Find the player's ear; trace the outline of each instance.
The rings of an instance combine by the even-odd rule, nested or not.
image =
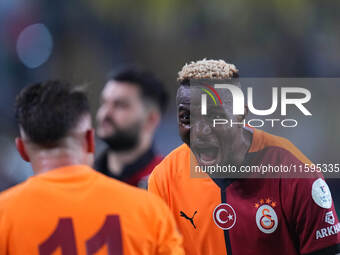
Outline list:
[[[23,160],[28,161],[26,162],[30,162],[30,160],[25,148],[24,143],[22,139],[23,138],[17,137],[15,140],[16,147],[19,153]]]
[[[94,153],[95,151],[95,132],[93,128],[86,131],[86,138],[87,152],[90,153]]]

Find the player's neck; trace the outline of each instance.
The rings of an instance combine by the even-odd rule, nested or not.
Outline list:
[[[145,136],[144,137],[136,147],[130,150],[119,152],[110,150],[108,153],[108,167],[109,171],[116,175],[120,175],[124,169],[125,166],[130,164],[134,162],[150,148],[152,141],[151,137],[147,140]]]
[[[54,169],[71,165],[78,165],[89,164],[89,163],[86,159],[86,155],[81,155],[81,153],[75,153],[67,151],[55,151],[51,152],[39,152],[34,155],[35,156],[31,158],[31,162],[34,173],[36,175],[47,172]]]

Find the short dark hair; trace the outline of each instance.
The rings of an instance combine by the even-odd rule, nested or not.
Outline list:
[[[47,81],[33,84],[21,90],[16,99],[15,112],[18,125],[23,129],[25,133],[33,143],[43,146],[51,147],[56,146],[61,139],[67,136],[70,130],[75,127],[75,126],[83,115],[90,112],[89,103],[86,94],[82,91],[71,86],[68,82],[56,80]]]
[[[163,83],[158,79],[157,79],[153,73],[147,71],[143,71],[133,67],[128,67],[115,72],[111,72],[108,77],[108,81],[112,80],[120,82],[127,82],[132,83],[139,87],[142,93],[142,97],[150,100],[155,103],[159,108],[162,114],[164,113],[167,107],[168,102],[169,98],[168,94],[164,87]]]

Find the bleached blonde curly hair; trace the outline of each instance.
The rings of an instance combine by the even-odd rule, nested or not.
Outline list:
[[[193,61],[189,64],[185,64],[182,68],[178,75],[177,81],[181,82],[193,79],[228,79],[238,77],[238,70],[235,65],[227,63],[223,60],[211,60],[203,59],[195,62]]]

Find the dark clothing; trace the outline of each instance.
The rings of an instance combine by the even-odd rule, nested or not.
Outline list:
[[[116,175],[111,172],[108,167],[108,155],[109,149],[107,149],[96,159],[94,167],[96,170],[108,176],[124,182],[129,184],[135,186],[143,188],[147,188],[147,183],[148,177],[156,165],[157,165],[161,162],[163,158],[161,155],[155,154],[153,147],[152,147],[142,155],[136,160],[130,164],[125,166],[122,171],[121,175]]]

